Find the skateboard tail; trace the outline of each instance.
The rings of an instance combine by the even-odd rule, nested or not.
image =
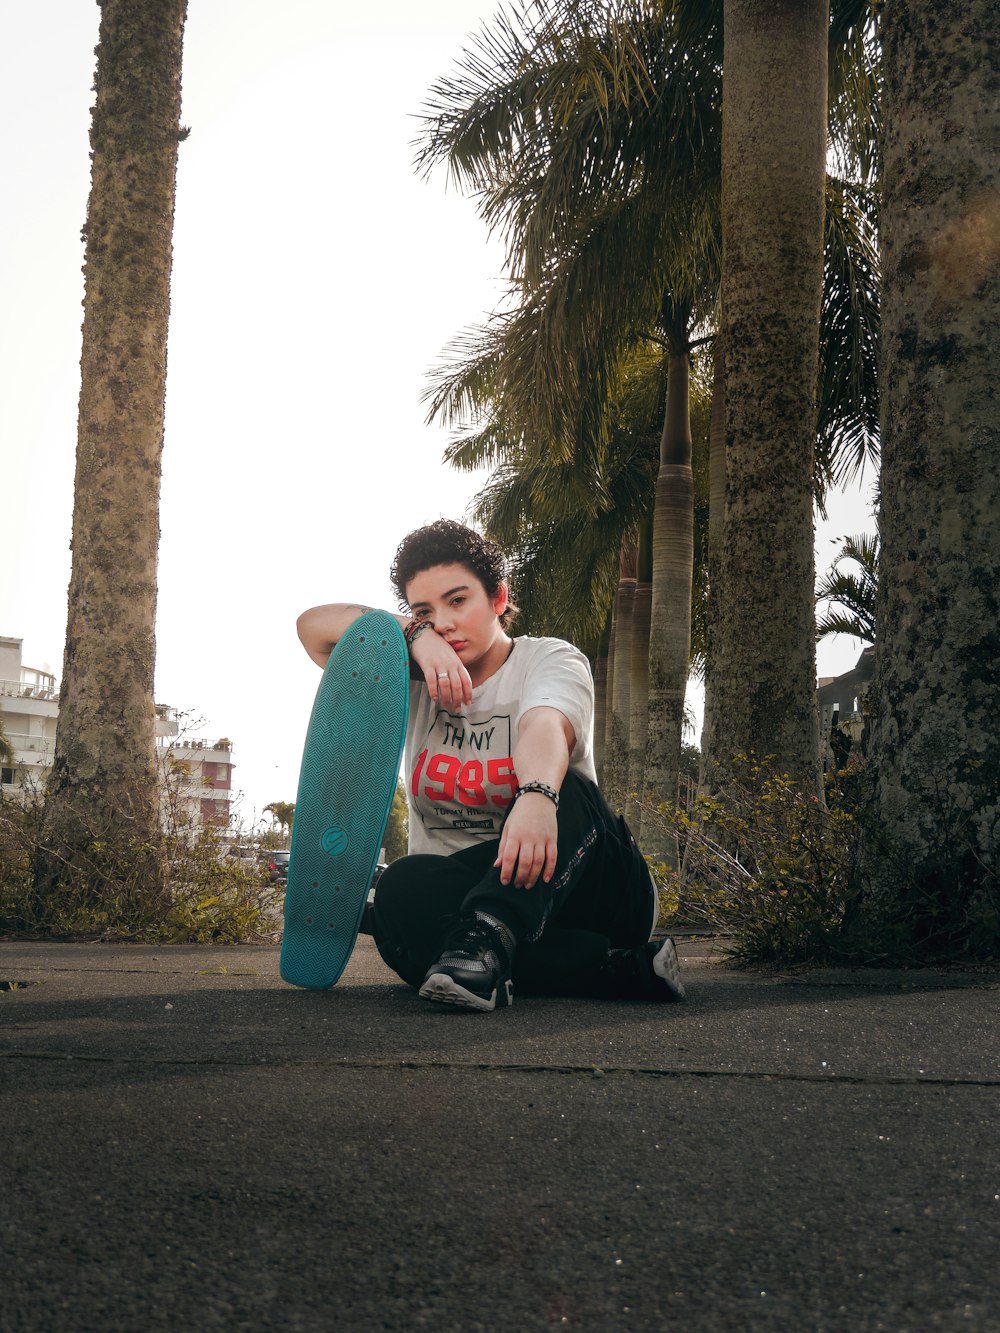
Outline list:
[[[394,795],[405,738],[409,688],[409,664],[406,644],[396,619],[384,612],[368,612],[357,620],[337,644],[324,671],[311,714],[300,773],[292,837],[280,970],[284,981],[310,989],[327,989],[338,981],[353,951]]]

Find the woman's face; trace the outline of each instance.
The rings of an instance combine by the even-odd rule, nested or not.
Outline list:
[[[463,565],[455,563],[433,566],[415,575],[406,586],[406,597],[412,613],[417,618],[430,620],[436,633],[447,641],[471,673],[474,666],[482,664],[491,652],[505,654],[507,641],[498,619],[506,607],[508,598],[506,584],[501,584],[495,597],[490,597],[480,579]]]

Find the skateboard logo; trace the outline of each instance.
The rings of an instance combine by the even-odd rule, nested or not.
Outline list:
[[[340,855],[346,850],[348,843],[347,833],[341,827],[333,826],[324,830],[320,839],[323,850],[333,856]]]

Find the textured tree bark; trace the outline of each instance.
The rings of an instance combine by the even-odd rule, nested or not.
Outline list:
[[[823,262],[823,224],[826,135],[828,4],[823,0],[727,0],[725,11],[725,61],[723,127],[723,329],[726,363],[727,502],[716,650],[713,763],[724,775],[740,752],[766,758],[810,792],[821,791],[815,669],[813,484],[819,316]]]
[[[717,677],[717,630],[719,591],[722,574],[722,555],[726,490],[725,385],[724,340],[720,329],[713,344],[713,382],[710,427],[709,500],[707,648],[706,647],[704,716],[701,742],[702,758],[700,786],[709,791],[714,781],[711,769],[716,749],[714,739],[717,729],[715,714],[718,694]]]
[[[595,701],[594,718],[594,759],[599,782],[603,784],[608,703],[609,665],[611,626],[611,617],[610,612],[597,647],[593,668]]]
[[[649,665],[652,598],[653,562],[652,558],[653,514],[651,510],[644,518],[640,529],[637,552],[636,585],[633,603],[632,649],[630,663],[628,776],[625,809],[626,818],[637,840],[641,838],[642,820],[641,800],[643,792],[648,734]]]
[[[624,811],[628,771],[629,699],[631,671],[632,624],[636,583],[636,552],[634,548],[622,549],[619,582],[614,601],[611,652],[609,656],[609,676],[610,686],[606,736],[604,793],[610,805],[620,812]]]
[[[619,583],[612,600],[605,681],[604,729],[602,747],[603,761],[599,776],[600,784],[607,798],[611,803],[610,793],[614,779],[615,760],[612,748],[613,744],[613,711],[615,664],[617,649],[618,624],[620,615],[620,601],[619,594],[621,578],[620,574]]]
[[[653,595],[649,653],[648,736],[643,794],[645,808],[650,811],[676,804],[683,733],[685,692],[690,665],[691,609],[694,538],[694,492],[690,419],[690,360],[686,350],[673,350],[669,358],[667,404],[663,428],[656,491],[653,545]],[[676,836],[671,824],[652,816],[645,820],[643,850],[654,860],[676,865]]]
[[[155,900],[162,892],[153,695],[158,519],[174,201],[180,113],[182,42],[187,0],[103,0],[91,131],[92,179],[86,226],[85,292],[72,549],[66,643],[55,756],[45,820],[47,854],[39,866],[39,885],[53,891],[71,878],[97,892],[110,877]]]
[[[893,0],[884,7],[885,136],[882,215],[883,298],[881,566],[872,746],[880,824],[892,851],[881,869],[882,888],[923,902],[923,933],[977,931],[997,944],[1000,868],[1000,430],[996,396],[1000,346],[1000,109],[996,82],[1000,28],[995,0]]]

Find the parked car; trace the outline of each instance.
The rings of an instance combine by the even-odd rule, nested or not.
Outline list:
[[[286,850],[271,851],[265,860],[265,864],[268,874],[269,883],[287,883],[290,855],[290,851]]]
[[[251,871],[260,864],[260,851],[254,844],[233,843],[226,846],[220,851],[220,857],[237,862],[240,867]]]

